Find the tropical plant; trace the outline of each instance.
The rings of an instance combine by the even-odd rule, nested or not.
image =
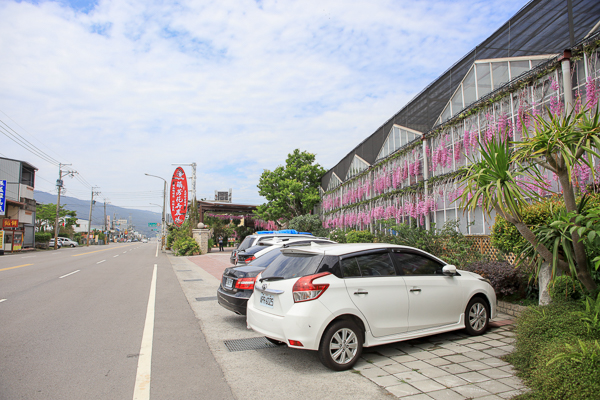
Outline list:
[[[318,215],[308,214],[298,216],[291,219],[289,223],[289,228],[294,229],[300,232],[307,232],[311,233],[316,236],[321,237],[326,237],[328,233],[328,230],[324,228],[321,220]]]
[[[355,230],[346,233],[346,239],[347,243],[372,243],[374,238],[374,235],[369,231],[364,230],[362,231],[353,231]]]
[[[200,249],[198,243],[192,238],[188,236],[178,238],[173,244],[172,247],[175,252],[177,256],[186,256],[198,254],[200,253]]]

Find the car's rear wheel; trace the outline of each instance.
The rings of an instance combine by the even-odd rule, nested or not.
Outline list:
[[[320,360],[324,365],[333,370],[340,371],[352,368],[362,353],[363,341],[363,333],[355,324],[347,320],[340,320],[331,325],[325,332],[321,340],[318,352]]]
[[[484,300],[480,297],[474,297],[469,303],[465,311],[465,325],[467,333],[471,335],[481,335],[487,330],[489,323],[489,311],[488,306]]]

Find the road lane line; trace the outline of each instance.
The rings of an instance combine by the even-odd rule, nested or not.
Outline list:
[[[23,258],[21,259],[30,258],[34,258],[37,256],[25,256],[20,258]]]
[[[34,265],[32,264],[25,264],[21,265],[12,267],[4,268],[5,269],[0,269],[0,271],[4,271],[13,269]]]
[[[99,264],[104,262],[107,260],[103,260],[98,262],[96,263]]]
[[[114,254],[113,258],[116,257],[120,256],[119,255],[119,254],[115,255]]]
[[[157,258],[158,256],[158,249],[159,251],[158,240],[157,242],[156,253],[155,257]]]
[[[91,254],[93,253],[105,251],[112,250],[115,248],[111,247],[109,248],[100,250],[92,251],[84,253],[73,255],[71,256],[74,257],[75,257],[83,255]]]
[[[77,271],[74,271],[68,274],[64,275],[58,278],[61,279],[70,275],[74,274],[78,272],[80,272],[80,270],[75,270]]]
[[[126,251],[124,252],[122,253],[124,254],[128,252]]]
[[[8,299],[0,299],[0,303],[5,301]]]
[[[138,361],[136,380],[134,390],[133,400],[149,400],[150,396],[151,363],[155,312],[157,265],[155,263],[152,277],[146,317]]]

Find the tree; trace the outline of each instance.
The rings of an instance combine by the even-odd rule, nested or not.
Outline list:
[[[583,108],[579,113],[572,112],[566,115],[556,115],[549,111],[547,120],[543,115],[535,115],[532,131],[528,130],[527,125],[523,126],[523,141],[517,142],[516,147],[515,160],[531,161],[556,174],[560,183],[567,212],[579,214],[573,181],[573,170],[576,165],[585,165],[590,168],[590,173],[594,171],[592,156],[600,157],[597,152],[600,147],[600,129],[598,107],[590,117],[587,109]],[[579,229],[572,229],[571,233],[574,261],[569,263],[582,284],[590,291],[595,289],[596,285],[590,274],[590,268],[586,253],[584,242],[580,240]],[[575,227],[576,218],[571,218]]]
[[[326,237],[329,233],[327,229],[323,228],[322,221],[318,215],[305,214],[307,215],[297,216],[290,220],[289,225],[289,229],[294,229],[300,232],[307,232],[311,233],[315,236],[322,237]]]
[[[48,203],[50,204],[40,204],[36,205],[36,230],[43,232],[47,230],[53,233],[56,219],[56,204]],[[77,219],[75,211],[66,210],[62,204],[59,208],[59,224],[67,229],[76,224]]]
[[[293,153],[289,154],[286,160],[286,165],[277,167],[274,171],[265,170],[260,178],[258,186],[260,195],[266,198],[267,203],[259,206],[255,213],[260,219],[276,221],[282,220],[286,223],[295,217],[310,213],[320,200],[320,195],[318,190],[320,179],[326,171],[319,164],[315,164],[315,155],[295,148]]]

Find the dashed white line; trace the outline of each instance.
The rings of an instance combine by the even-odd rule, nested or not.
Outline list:
[[[23,256],[25,257],[20,257],[24,259],[27,258],[34,258],[37,256]]]
[[[127,251],[124,251],[126,252],[123,252],[124,255]]]
[[[74,271],[68,274],[64,275],[58,278],[61,279],[65,277],[69,276],[78,272],[80,272],[80,270],[75,270],[77,271]]]
[[[96,263],[99,264],[104,262],[107,260],[103,260],[98,262]]]
[[[117,254],[118,255],[114,255],[113,258],[116,257],[120,256]]]
[[[156,290],[157,264],[154,264],[153,274],[152,278],[146,317],[139,356],[135,385],[134,389],[133,400],[149,400],[150,396],[151,363],[152,353],[155,308]]]
[[[0,299],[0,303],[5,301],[8,299]]]

